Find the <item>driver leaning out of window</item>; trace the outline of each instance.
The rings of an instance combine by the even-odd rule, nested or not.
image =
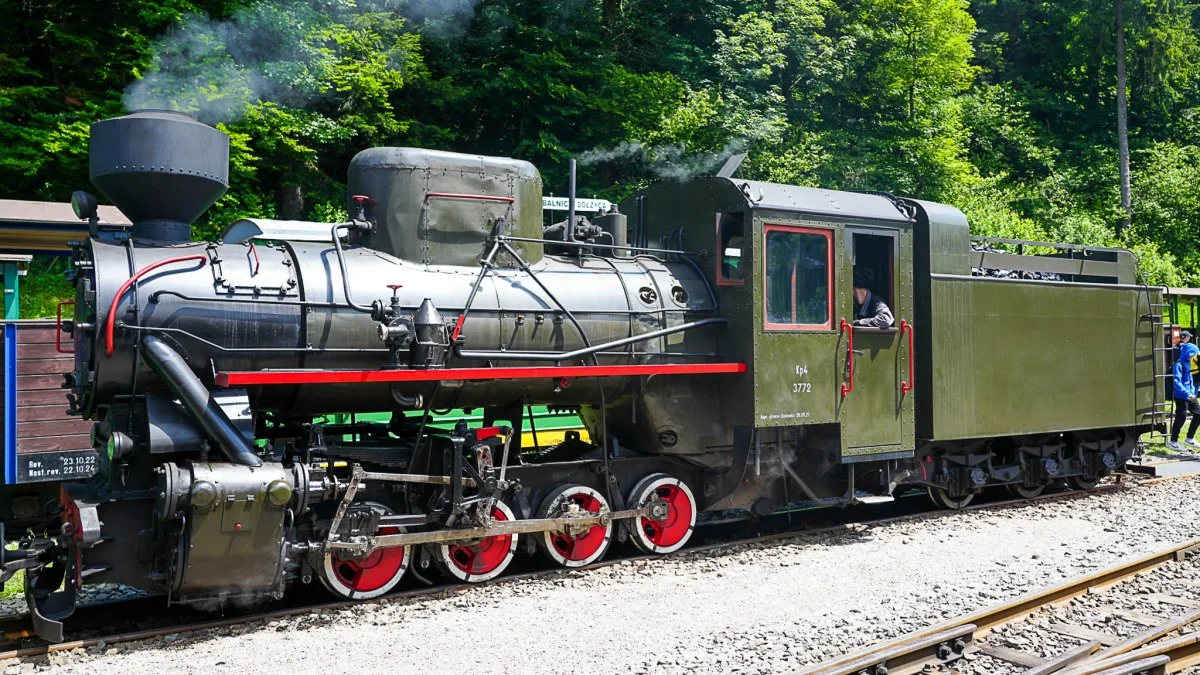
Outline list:
[[[883,299],[869,289],[875,279],[872,270],[865,268],[855,267],[853,275],[855,310],[855,318],[852,325],[876,328],[891,328],[894,322],[893,314]]]

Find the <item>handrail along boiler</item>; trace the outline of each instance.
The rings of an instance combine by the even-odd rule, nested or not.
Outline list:
[[[97,224],[91,195],[76,193],[79,214],[93,219],[92,236],[73,247],[74,315],[61,326],[72,335],[76,367],[65,379],[72,412],[94,421],[95,470],[72,480],[15,482],[0,492],[4,532],[20,546],[3,554],[4,575],[26,570],[27,594],[40,634],[55,639],[83,582],[120,582],[165,595],[171,602],[213,607],[280,597],[292,583],[320,583],[337,596],[368,599],[393,589],[407,571],[423,582],[430,570],[470,583],[494,578],[521,552],[539,552],[566,568],[597,561],[616,540],[659,554],[685,546],[702,510],[741,509],[760,517],[795,501],[849,504],[887,499],[902,486],[923,486],[942,506],[959,507],[991,484],[1031,497],[1055,480],[1086,489],[1131,456],[1138,435],[1160,420],[1158,290],[1135,285],[1133,258],[1123,250],[1057,248],[1039,256],[1012,255],[970,241],[964,216],[948,206],[913,200],[710,177],[650,186],[608,213],[542,227],[540,175],[528,162],[415,149],[373,148],[358,154],[350,166],[345,224],[238,220],[217,243],[192,242],[190,226],[228,187],[228,137],[178,113],[148,111],[99,122],[91,128],[91,180],[134,224],[128,231]],[[580,411],[591,438],[527,449],[531,404]],[[898,321],[889,330],[853,326],[852,270],[867,267]],[[433,428],[429,416],[455,410],[483,410],[482,427]],[[332,415],[391,412],[390,422],[336,422]]]

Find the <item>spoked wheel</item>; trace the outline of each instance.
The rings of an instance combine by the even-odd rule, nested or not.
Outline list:
[[[1027,487],[1022,483],[1017,483],[1013,484],[1009,484],[1005,486],[1010,495],[1015,498],[1028,499],[1033,499],[1039,496],[1045,491],[1046,485],[1042,484],[1032,488]]]
[[[974,493],[968,493],[964,495],[951,495],[946,489],[930,486],[926,489],[932,501],[939,507],[954,510],[963,508],[970,504],[974,497]]]
[[[696,502],[692,493],[684,482],[666,474],[659,473],[648,476],[635,485],[628,500],[629,509],[640,508],[649,502],[656,499],[665,503],[666,519],[656,520],[640,516],[629,520],[628,529],[635,546],[644,552],[663,554],[678,550],[689,540],[695,525],[697,514]]]
[[[501,574],[513,560],[518,541],[518,534],[489,536],[474,544],[469,545],[451,544],[435,545],[431,547],[434,561],[443,572],[454,579],[469,583],[475,583],[489,580]],[[515,516],[509,507],[497,499],[492,509],[492,518],[499,522],[515,520]]]
[[[366,557],[353,558],[335,550],[326,554],[319,572],[321,582],[331,592],[340,597],[351,599],[365,599],[374,598],[389,592],[400,580],[410,564],[410,552],[408,546],[378,549]],[[370,502],[369,507],[383,515],[389,515],[393,512],[382,504]],[[399,527],[383,527],[377,531],[381,535],[402,533],[403,529]]]
[[[1072,476],[1065,479],[1069,487],[1076,490],[1087,491],[1095,489],[1098,484],[1098,479],[1088,479],[1082,476]]]
[[[540,532],[540,542],[542,550],[549,559],[565,567],[572,568],[590,564],[604,555],[610,544],[612,533],[612,522],[603,523],[584,528],[571,528],[563,532]],[[585,512],[605,514],[610,511],[608,503],[599,492],[586,486],[570,485],[554,491],[544,500],[539,512],[539,518],[551,518],[566,517],[574,513],[581,514]]]

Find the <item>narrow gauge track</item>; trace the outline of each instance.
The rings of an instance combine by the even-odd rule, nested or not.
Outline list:
[[[1012,669],[1025,675],[1156,675],[1181,672],[1200,663],[1200,601],[1165,593],[1136,596],[1159,605],[1154,614],[1117,608],[1110,604],[1081,610],[1101,619],[1124,618],[1139,627],[1130,637],[1115,636],[1061,620],[1033,625],[1019,623],[1044,609],[1060,608],[1073,599],[1088,594],[1103,594],[1098,600],[1113,600],[1122,583],[1172,562],[1197,565],[1193,557],[1200,553],[1200,539],[1192,539],[1148,555],[1123,561],[1112,567],[1018,597],[833,659],[801,671],[801,675],[906,675],[933,670],[979,654],[1010,664]],[[987,640],[1001,628],[1015,626],[1080,640],[1080,644],[1048,659]]]
[[[874,518],[856,519],[849,516],[885,512],[885,505],[863,506],[853,510],[833,507],[799,509],[760,519],[760,530],[771,530],[748,538],[733,538],[722,532],[730,522],[724,521],[704,534],[699,529],[691,544],[671,554],[634,554],[610,558],[577,568],[546,567],[511,573],[482,583],[447,583],[393,592],[375,599],[308,603],[197,621],[179,615],[178,608],[166,608],[160,596],[82,606],[72,620],[70,628],[75,637],[61,643],[47,644],[36,639],[25,615],[0,619],[0,632],[9,643],[0,643],[0,661],[41,656],[104,644],[111,645],[279,619],[317,612],[335,611],[349,607],[455,594],[474,587],[547,578],[564,573],[585,572],[623,563],[669,558],[759,544],[802,536],[813,536],[844,531],[850,528],[953,516],[956,512],[1020,507],[1039,502],[1086,498],[1148,484],[1170,481],[1187,476],[1141,479],[1135,475],[1117,474],[1117,482],[1101,485],[1087,492],[1068,490],[1044,494],[1032,499],[1003,499],[983,500],[957,511],[939,510],[927,504],[924,508],[916,507],[917,499],[897,499],[891,514]],[[165,623],[149,628],[130,628],[137,625],[160,620]],[[897,507],[904,513],[895,516]]]

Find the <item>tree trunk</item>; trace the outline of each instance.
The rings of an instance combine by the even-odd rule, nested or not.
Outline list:
[[[294,185],[281,185],[276,188],[275,196],[277,217],[284,220],[299,220],[303,214],[303,201],[301,187]]]
[[[1118,227],[1118,234],[1123,234],[1130,228],[1132,216],[1130,163],[1130,156],[1128,136],[1127,105],[1127,80],[1125,50],[1125,37],[1123,7],[1123,0],[1114,0],[1115,4],[1117,39],[1117,115],[1120,173],[1120,183],[1122,208],[1124,212],[1123,220]]]
[[[604,26],[611,28],[615,23],[620,10],[620,0],[603,0],[602,5],[602,22]]]

